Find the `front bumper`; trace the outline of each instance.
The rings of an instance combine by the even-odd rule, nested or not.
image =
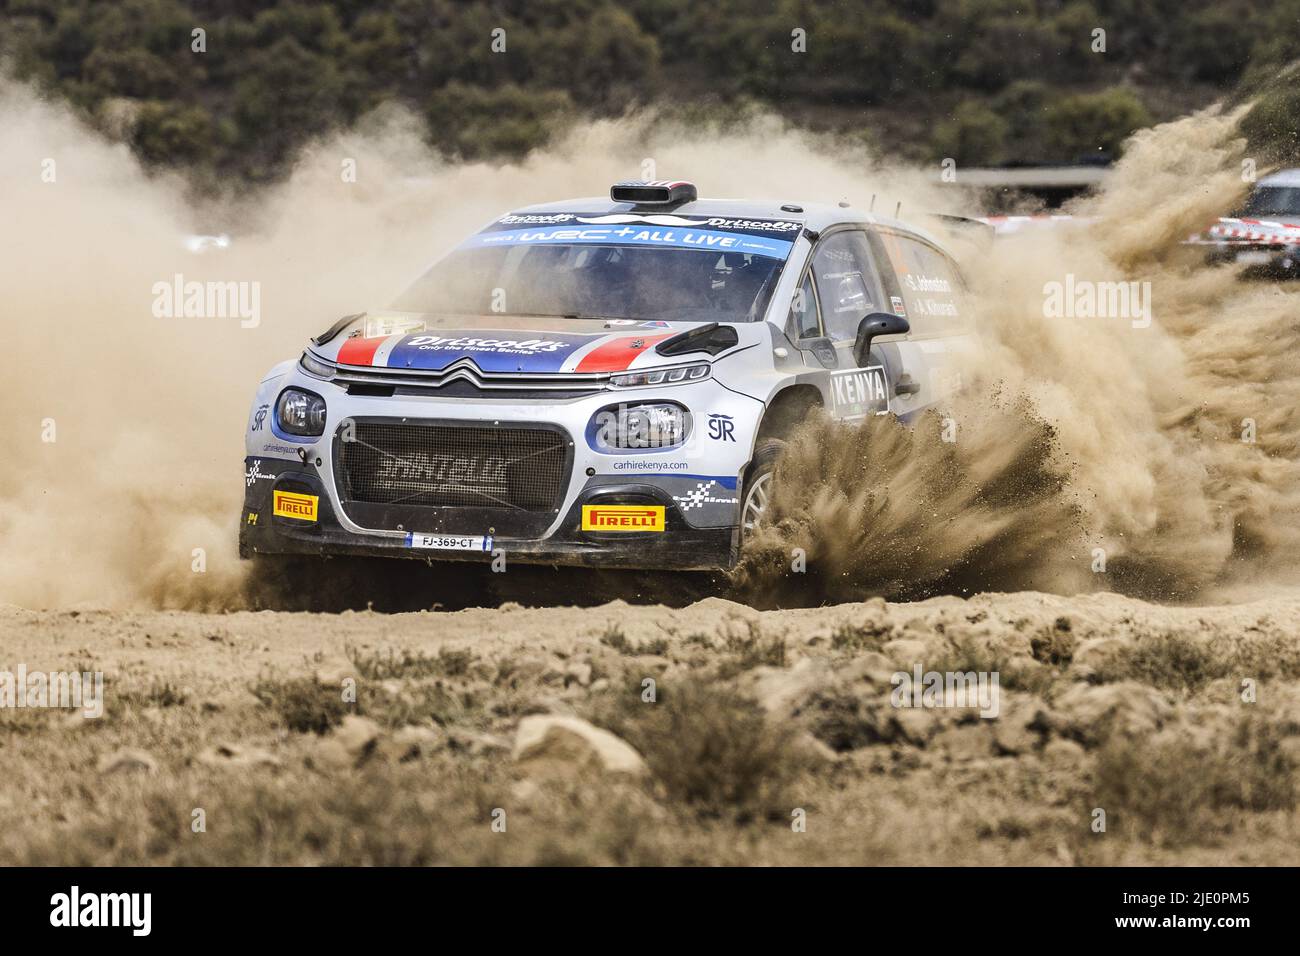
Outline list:
[[[764,403],[712,379],[677,387],[631,389],[560,398],[447,398],[426,394],[372,395],[351,385],[319,380],[286,362],[260,385],[246,435],[245,499],[240,521],[241,554],[349,554],[436,560],[492,561],[495,555],[527,563],[645,569],[725,569],[733,566],[738,541],[739,495]],[[638,452],[598,451],[589,426],[614,402],[631,404],[668,400],[686,407],[694,424],[682,445]],[[325,399],[328,412],[323,436],[306,440],[282,433],[273,421],[277,397],[288,386],[313,391]],[[583,506],[613,504],[663,507],[661,531],[583,531]],[[411,547],[407,534],[492,538],[491,548],[482,552]],[[308,514],[277,514],[273,502],[276,491],[304,495],[318,502]],[[451,502],[422,499],[418,484],[432,480],[442,490],[464,486],[468,496]],[[523,484],[527,500],[503,497],[502,462],[529,461],[527,474],[509,473],[511,497]],[[546,435],[545,448],[528,444],[528,436]]]
[[[251,458],[239,528],[239,554],[246,559],[260,554],[341,555],[491,563],[496,561],[625,569],[666,570],[716,570],[732,567],[739,547],[736,527],[693,528],[680,502],[659,483],[633,480],[588,480],[548,537],[531,539],[494,536],[483,550],[440,550],[412,547],[408,535],[400,531],[353,531],[340,516],[325,477],[311,460],[301,463]],[[583,506],[599,504],[655,505],[664,507],[664,530],[647,532],[599,532],[582,530]],[[274,503],[276,491],[316,499],[313,518],[277,514]]]

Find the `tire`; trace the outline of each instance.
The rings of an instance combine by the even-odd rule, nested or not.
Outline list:
[[[741,498],[740,533],[740,542],[742,550],[747,540],[761,524],[763,515],[769,505],[772,477],[776,462],[786,445],[785,441],[778,439],[764,439],[758,443],[747,473]]]

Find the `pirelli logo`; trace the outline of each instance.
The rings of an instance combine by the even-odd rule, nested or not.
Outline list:
[[[666,526],[665,507],[661,505],[654,506],[628,505],[584,505],[582,511],[582,531],[628,532],[663,532]]]
[[[273,494],[274,516],[309,521],[316,521],[318,513],[318,496],[276,490]]]

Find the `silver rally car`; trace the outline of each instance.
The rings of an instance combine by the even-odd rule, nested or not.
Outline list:
[[[973,336],[962,277],[938,241],[917,228],[838,205],[699,199],[692,183],[629,182],[613,185],[609,198],[579,199],[516,210],[487,225],[418,278],[389,310],[345,317],[311,341],[301,357],[278,365],[260,382],[247,426],[240,555],[339,554],[490,561],[500,555],[522,562],[650,569],[726,569],[734,564],[745,535],[761,523],[781,442],[815,406],[849,423],[880,414],[907,419],[949,396],[959,384],[957,360]]]

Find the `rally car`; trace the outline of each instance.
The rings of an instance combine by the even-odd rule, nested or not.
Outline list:
[[[1300,169],[1288,169],[1260,179],[1244,205],[1234,216],[1221,218],[1204,233],[1191,236],[1185,244],[1208,247],[1207,258],[1212,263],[1233,263],[1246,267],[1246,274],[1272,278],[1294,278],[1300,275]]]
[[[614,185],[609,195],[524,208],[499,217],[428,269],[389,309],[344,317],[312,340],[300,357],[275,366],[259,384],[247,425],[240,555],[338,554],[665,569],[727,569],[766,512],[774,464],[785,437],[817,406],[844,422],[891,414],[905,420],[946,399],[959,385],[958,361],[973,337],[962,275],[939,241],[918,228],[839,205],[701,199],[687,182],[627,182]]]

